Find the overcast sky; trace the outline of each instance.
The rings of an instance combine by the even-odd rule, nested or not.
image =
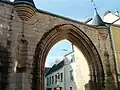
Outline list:
[[[67,17],[80,21],[84,21],[88,19],[89,18],[93,17],[94,13],[93,5],[90,0],[34,0],[35,4],[38,9],[40,9],[50,12],[61,15]],[[71,45],[70,43],[66,41],[62,41],[62,42],[57,43],[51,50],[47,58],[47,61],[46,65],[48,66],[52,65],[57,58],[59,59],[63,57],[62,56],[66,53],[68,53],[62,50],[63,49],[67,49],[69,53],[70,50],[71,52]],[[116,8],[119,12],[120,10],[120,0],[94,0],[94,1],[96,5],[96,7],[98,11],[101,16],[102,17],[105,11],[109,10],[113,12],[114,13]],[[10,1],[15,1],[13,0],[12,0]]]

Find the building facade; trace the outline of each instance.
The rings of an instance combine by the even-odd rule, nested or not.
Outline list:
[[[120,84],[120,43],[119,39],[120,35],[119,37],[120,33],[120,16],[119,11],[116,10],[115,13],[110,12],[112,11],[107,11],[104,16],[103,19],[106,23],[110,23],[111,24],[110,27],[111,36],[114,49],[116,60],[116,65],[118,76],[118,81]]]
[[[88,85],[89,85],[91,90],[114,90],[118,89],[119,90],[118,86],[116,69],[114,52],[112,44],[111,34],[109,33],[109,29],[107,25],[103,25],[103,23],[96,26],[90,25],[74,20],[61,16],[50,13],[36,8],[34,3],[33,0],[16,0],[12,2],[5,0],[0,0],[0,50],[1,55],[0,57],[4,55],[3,53],[7,52],[5,58],[0,59],[0,68],[4,68],[6,69],[2,71],[0,70],[0,86],[1,90],[14,90],[18,89],[27,90],[44,90],[44,83],[45,69],[44,71],[45,65],[46,57],[50,49],[53,45],[61,40],[67,39],[68,40],[76,46],[78,47],[85,57],[88,63],[89,70],[90,74],[90,79]],[[17,83],[20,81],[22,83]],[[4,78],[2,77],[5,76]]]
[[[103,21],[108,24],[110,33],[111,35],[111,37],[112,41],[111,39],[113,46],[115,59],[116,65],[117,80],[118,83],[120,83],[120,43],[119,39],[120,31],[120,15],[119,11],[115,10],[115,12],[112,12],[108,10],[108,11],[105,12],[103,17]],[[94,20],[97,17],[94,17],[94,19],[93,18],[92,20],[91,18],[87,23],[93,25],[94,24]],[[97,19],[96,20],[97,22]]]
[[[59,86],[60,90],[88,90],[88,83],[90,79],[90,74],[86,58],[84,56],[80,50],[75,46],[73,46],[73,52],[67,53],[69,54],[64,55],[64,59],[60,62],[57,64],[53,65],[53,66],[47,74],[45,78],[45,82],[46,86],[45,90],[56,90],[57,86]],[[57,73],[60,76],[58,77],[57,78]],[[58,82],[57,80],[58,78]]]
[[[73,69],[76,69],[71,67],[75,65],[72,64],[76,64],[74,62],[74,58],[69,59],[66,57],[65,56],[64,60],[63,60],[57,64],[54,65],[47,74],[45,78],[45,82],[47,86],[46,86],[45,90],[57,90],[57,86],[59,89],[60,90],[76,90],[76,85],[74,80],[75,78],[75,76],[73,76],[73,71],[74,73]]]

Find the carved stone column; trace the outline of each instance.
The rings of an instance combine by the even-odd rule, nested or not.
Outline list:
[[[22,72],[26,71],[26,62],[28,58],[28,52],[27,51],[28,47],[28,43],[26,39],[25,41],[25,37],[22,37],[19,42],[18,49],[18,57],[17,61],[18,59],[17,68],[17,72]]]
[[[114,83],[115,83],[113,79],[112,73],[110,67],[109,55],[107,51],[104,51],[105,61],[106,70],[105,75],[105,90],[116,90],[116,87]]]
[[[115,87],[116,87],[115,84],[114,80],[112,78],[113,76],[112,75],[110,61],[109,54],[107,50],[106,41],[109,35],[109,28],[107,27],[103,27],[102,29],[98,28],[98,31],[101,37],[104,44],[104,51],[102,53],[104,54],[103,58],[104,56],[104,63],[103,63],[105,67],[104,74],[105,72],[105,90],[116,90]]]
[[[89,65],[90,71],[90,79],[88,83],[88,90],[95,90],[95,73],[94,73],[92,65]]]

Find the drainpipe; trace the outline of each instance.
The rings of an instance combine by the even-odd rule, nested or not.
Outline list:
[[[110,26],[109,27],[110,33],[109,37],[110,35],[110,39],[112,42],[111,43],[113,51],[114,61],[114,65],[116,76],[117,84],[117,88],[119,88],[119,84],[118,75],[118,71],[117,66],[118,68],[117,63],[116,59],[117,61],[117,56],[115,51],[115,47],[113,38],[113,34]]]

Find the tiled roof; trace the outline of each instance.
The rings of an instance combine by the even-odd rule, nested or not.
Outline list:
[[[51,74],[56,71],[63,67],[64,65],[64,60],[63,60],[58,64],[56,65],[55,63],[51,69],[50,69],[46,75],[47,77],[50,73]]]

